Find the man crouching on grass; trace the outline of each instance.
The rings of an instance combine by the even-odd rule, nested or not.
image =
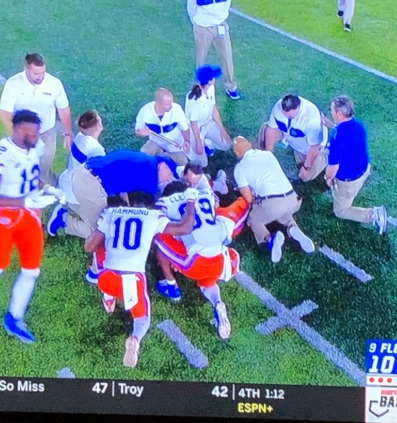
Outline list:
[[[153,209],[154,203],[154,196],[142,191],[135,191],[127,195],[128,204],[120,197],[117,205],[113,198],[110,206],[103,211],[98,221],[97,229],[86,239],[85,248],[86,252],[93,252],[105,248],[104,270],[99,274],[98,287],[104,293],[103,298],[104,305],[108,312],[114,312],[117,298],[123,300],[125,310],[130,312],[133,318],[133,332],[127,339],[125,345],[124,365],[132,368],[136,366],[141,341],[148,331],[150,326],[150,302],[148,294],[145,272],[146,263],[153,239],[158,234],[164,233],[176,236],[185,235],[191,233],[193,228],[195,211],[195,203],[198,195],[196,189],[190,188],[188,192],[188,199],[187,210],[183,220],[178,223],[172,223],[161,211]]]

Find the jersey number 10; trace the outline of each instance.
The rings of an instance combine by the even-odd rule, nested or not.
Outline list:
[[[120,247],[120,240],[122,244],[122,247],[128,250],[135,250],[139,248],[141,244],[142,227],[143,225],[142,220],[135,218],[131,218],[124,220],[121,216],[114,221],[115,229],[115,233],[112,247],[116,249]]]

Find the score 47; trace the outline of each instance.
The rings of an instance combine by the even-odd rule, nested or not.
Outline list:
[[[397,344],[392,345],[391,343],[384,342],[380,344],[374,343],[369,344],[368,352],[372,354],[370,358],[372,360],[371,365],[372,366],[368,369],[368,373],[375,373],[390,374],[393,372],[396,360],[397,350]],[[379,355],[374,354],[376,351]]]
[[[98,382],[96,383],[95,383],[92,389],[92,391],[98,394],[105,394],[107,390],[109,384],[106,382]]]

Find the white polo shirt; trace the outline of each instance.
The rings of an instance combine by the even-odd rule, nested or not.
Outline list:
[[[187,0],[187,11],[190,19],[193,24],[200,26],[207,27],[212,26],[219,25],[226,21],[229,16],[229,12],[231,5],[231,0]]]
[[[270,195],[285,194],[293,189],[291,184],[282,169],[278,161],[272,152],[252,149],[246,152],[241,160],[237,164],[234,170],[234,177],[239,188],[250,187],[254,195],[263,197]]]
[[[185,112],[189,123],[193,121],[198,123],[199,128],[205,126],[213,120],[212,114],[216,103],[215,98],[215,88],[213,84],[208,88],[207,94],[202,93],[202,95],[196,101],[194,98],[190,99],[188,97],[190,92],[186,95]]]
[[[136,118],[135,130],[139,130],[145,128],[146,125],[149,129],[157,134],[160,134],[180,145],[179,149],[174,146],[173,145],[154,136],[149,136],[149,139],[157,144],[166,151],[171,152],[181,151],[182,149],[184,140],[181,131],[185,131],[189,129],[186,117],[182,108],[179,104],[173,103],[170,111],[165,113],[161,116],[158,115],[155,110],[155,101],[152,101],[141,108]]]
[[[106,155],[105,150],[98,140],[90,136],[85,135],[79,132],[74,139],[71,148],[67,169],[60,175],[58,184],[66,196],[67,202],[71,204],[79,204],[73,193],[72,188],[72,178],[74,170],[79,167],[90,157],[101,156]]]
[[[0,102],[0,109],[10,113],[23,109],[28,109],[38,114],[42,122],[40,130],[41,134],[54,127],[56,122],[56,110],[65,108],[69,106],[69,102],[65,91],[62,82],[57,78],[46,72],[42,84],[36,85],[31,83],[28,79],[24,70],[8,79],[3,90]]]
[[[288,119],[283,113],[281,104],[282,98],[277,102],[273,108],[268,122],[267,123],[269,127],[279,129],[283,134],[285,139],[292,148],[298,152],[306,155],[310,147],[321,144],[323,145],[327,144],[328,134],[327,128],[322,125],[321,114],[319,109],[311,102],[299,96],[301,101],[300,110],[297,116],[292,119]]]

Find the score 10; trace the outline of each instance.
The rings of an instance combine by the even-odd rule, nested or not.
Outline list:
[[[367,373],[384,374],[397,374],[397,341],[371,340],[367,342],[367,357],[366,361]]]

